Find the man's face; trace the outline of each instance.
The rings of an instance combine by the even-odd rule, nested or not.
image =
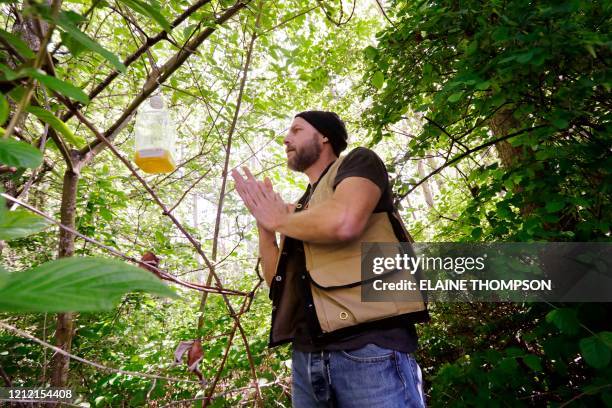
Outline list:
[[[315,128],[302,118],[298,117],[293,120],[287,135],[284,140],[288,161],[288,167],[292,170],[302,172],[310,167],[319,159],[322,149],[322,138]]]

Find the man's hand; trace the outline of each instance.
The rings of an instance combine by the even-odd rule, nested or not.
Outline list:
[[[288,205],[284,202],[278,193],[274,192],[270,179],[266,177],[263,183],[256,180],[247,167],[243,167],[246,179],[235,169],[231,171],[235,184],[236,190],[245,204],[250,213],[255,217],[259,225],[264,229],[270,231],[276,231],[276,228],[289,213]]]

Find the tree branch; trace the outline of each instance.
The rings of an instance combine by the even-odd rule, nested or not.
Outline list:
[[[146,42],[142,45],[132,54],[123,61],[124,66],[128,67],[149,49],[159,42],[168,38],[168,31],[162,31],[153,37],[148,37]],[[170,23],[170,27],[174,29],[199,9],[210,2],[212,0],[198,0],[174,20]],[[114,69],[110,74],[91,91],[88,95],[90,100],[94,99],[98,95],[121,73]],[[61,119],[65,122],[70,119],[73,115],[72,111],[68,111]],[[79,109],[83,106],[77,104],[77,109]]]
[[[77,109],[74,112],[78,119],[94,133],[97,138],[109,148],[116,157],[120,159],[138,180],[152,197],[155,202],[163,211],[163,215],[169,217],[173,223],[183,235],[192,245],[204,261],[215,281],[217,288],[223,289],[223,285],[215,271],[214,266],[204,252],[201,245],[185,228],[172,213],[170,213],[165,205],[144,179],[138,173],[127,159],[122,156],[108,139],[96,129],[94,125],[90,122]],[[245,345],[247,356],[253,372],[254,368],[251,352],[246,335],[232,304],[224,293],[220,292],[221,295],[232,319],[234,319]],[[259,397],[259,388],[255,388]],[[255,295],[250,292],[249,296]]]
[[[506,140],[524,133],[548,126],[549,125],[540,125],[528,128],[527,128],[498,138],[485,143],[477,147],[470,149],[463,153],[446,162],[441,166],[436,169],[423,178],[409,189],[407,192],[399,196],[398,201],[399,202],[423,183],[433,176],[441,172],[445,168],[459,161],[477,151],[481,150],[485,148],[493,145],[501,141]]]
[[[141,93],[133,99],[129,106],[124,110],[122,114],[104,133],[104,137],[112,140],[112,136],[120,126],[129,117],[134,114],[139,105],[146,99],[164,82],[186,61],[189,56],[193,54],[196,50],[217,28],[208,27],[190,41],[161,67],[157,75],[153,74],[145,84]],[[236,2],[238,3],[225,11],[220,17],[215,20],[216,25],[221,25],[242,10],[250,0]],[[80,153],[84,156],[88,153],[93,151],[97,146],[103,143],[99,137],[98,139],[81,149]],[[97,153],[97,151],[89,156],[88,161]],[[79,109],[72,109],[76,113]]]
[[[163,270],[134,258],[127,255],[79,232],[63,224],[44,212],[17,199],[5,193],[0,193],[0,196],[42,217],[55,224],[62,229],[75,235],[107,251],[116,256],[154,270],[162,279],[170,281],[191,289],[216,293],[223,293],[231,295],[249,296],[249,293],[228,289],[222,289],[215,287],[206,286],[184,281]]]
[[[199,382],[192,380],[161,376],[145,373],[121,370],[105,366],[78,356],[72,354],[58,347],[52,345],[30,334],[4,322],[0,321],[0,327],[1,327],[22,337],[32,341],[52,350],[56,353],[60,354],[80,362],[94,367],[102,371],[116,373],[124,375],[144,378],[159,379],[174,382],[182,382],[199,384]]]

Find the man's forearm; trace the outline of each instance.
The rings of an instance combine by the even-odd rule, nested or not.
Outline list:
[[[270,286],[275,273],[275,269],[279,254],[279,249],[276,240],[275,233],[264,229],[258,225],[259,241],[259,252],[263,266],[263,273],[266,283]]]
[[[346,241],[354,238],[354,223],[347,219],[347,213],[342,205],[337,203],[333,200],[329,200],[325,204],[312,209],[308,209],[295,213],[287,214],[279,220],[276,230],[285,235],[307,242],[326,243],[330,243]]]

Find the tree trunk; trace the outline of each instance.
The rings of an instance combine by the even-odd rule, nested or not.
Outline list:
[[[514,129],[518,128],[519,124],[517,120],[514,118],[510,109],[504,109],[496,113],[490,120],[490,127],[493,133],[497,137],[506,136]],[[523,152],[521,147],[513,147],[509,142],[504,140],[495,144],[501,163],[504,168],[509,168],[514,165]]]
[[[497,112],[490,120],[490,127],[496,137],[500,137],[508,135],[514,130],[518,129],[520,124],[513,114],[512,110],[508,109],[504,109]],[[523,147],[515,147],[505,140],[495,144],[496,149],[502,165],[505,169],[510,169],[518,165],[524,153]],[[520,209],[523,216],[526,216],[532,213],[536,207],[533,203],[524,203]],[[520,194],[524,189],[520,186],[515,186],[513,194]],[[530,151],[526,153],[532,153]]]
[[[40,46],[41,40],[46,34],[48,27],[48,23],[39,21],[38,25],[36,20],[24,13],[15,11],[15,15],[16,21],[12,28],[12,33],[16,36],[24,41],[33,52],[38,52]],[[6,194],[10,195],[14,197],[18,197],[18,192],[25,179],[22,177],[15,178],[10,171],[5,174],[0,174],[0,180]],[[12,69],[16,69],[21,62],[9,57],[2,63],[5,63]],[[16,125],[17,128],[23,129],[27,117],[27,113],[23,113]],[[10,111],[14,113],[17,104],[11,98],[7,98],[10,107]],[[1,122],[0,126],[5,126]],[[50,1],[45,2],[49,5]]]
[[[434,201],[433,196],[429,182],[429,180],[427,180],[421,184],[421,185],[426,203],[430,209],[434,207]],[[418,160],[417,164],[417,168],[419,177],[424,178],[426,177],[426,173],[423,164],[423,160]]]
[[[75,229],[76,201],[79,176],[78,171],[66,170],[63,182],[63,188],[61,208],[61,223],[71,228]],[[55,337],[56,346],[68,352],[70,351],[73,334],[74,320],[74,313],[58,313]],[[53,361],[53,369],[51,383],[53,387],[65,387],[68,380],[69,358],[59,354],[55,354]],[[59,239],[58,258],[73,256],[75,245],[75,235],[65,230],[60,228],[59,233]]]
[[[434,170],[438,167],[438,165],[433,157],[432,158],[431,156],[427,158],[428,167],[429,165],[428,173]],[[443,191],[442,190],[442,185],[440,181],[439,182],[439,177],[433,177],[431,178],[437,187],[439,192]]]

